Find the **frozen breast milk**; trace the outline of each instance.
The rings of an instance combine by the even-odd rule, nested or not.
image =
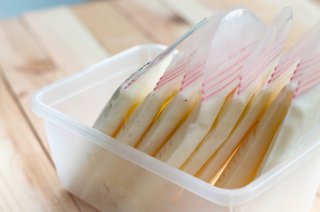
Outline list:
[[[164,72],[166,68],[170,62],[172,55],[166,58],[165,60],[154,66],[148,71],[143,74],[136,77],[131,82],[122,84],[117,90],[113,96],[108,102],[98,117],[93,127],[106,134],[114,137],[119,130],[125,119],[154,87],[156,83],[160,77]]]
[[[320,80],[320,45],[315,43],[312,47],[301,60],[291,79],[290,85],[291,84],[295,87],[294,97],[289,109],[287,115],[279,129],[263,162],[261,165],[261,169],[257,175],[261,175],[286,159],[293,153],[308,145],[310,142],[314,142],[317,136],[312,133],[319,128],[320,120],[320,114],[319,110],[320,100],[320,88],[319,84]]]
[[[119,141],[133,146],[137,145],[143,135],[157,115],[162,108],[164,104],[168,101],[178,92],[183,74],[187,69],[190,59],[191,55],[187,55],[181,52],[179,52],[176,59],[174,59],[179,61],[173,61],[173,64],[169,66],[169,67],[158,83],[158,86],[161,82],[164,85],[159,88],[158,87],[151,92],[146,97],[134,112],[130,115],[128,119],[121,128],[119,132],[116,136]],[[173,78],[169,81],[165,81],[170,78]]]
[[[182,45],[173,61],[162,77],[161,77],[153,91],[148,94],[147,96],[129,118],[127,122],[122,127],[116,138],[121,142],[128,144],[132,146],[136,146],[142,138],[143,136],[161,112],[171,100],[178,93],[183,77],[188,70],[190,70],[191,61],[199,50],[199,47],[205,37],[210,37],[214,33],[216,26],[219,22],[222,16],[221,14],[217,14],[217,15],[209,19],[206,25],[205,25],[189,37]]]
[[[192,109],[195,103],[200,97],[200,88],[203,81],[203,75],[206,68],[206,62],[208,59],[208,54],[211,47],[211,42],[213,38],[221,17],[219,16],[218,22],[215,16],[213,20],[209,19],[209,23],[214,22],[202,36],[198,38],[201,42],[197,47],[197,52],[193,56],[189,65],[188,70],[181,81],[180,90],[172,99],[159,115],[142,139],[137,148],[142,151],[151,155],[154,155],[170,136],[184,119],[186,118]]]
[[[224,165],[235,150],[246,133],[262,115],[271,102],[278,93],[283,86],[288,83],[284,80],[280,81],[277,81],[277,86],[270,86],[270,84],[265,84],[253,97],[250,101],[239,120],[236,126],[233,130],[231,134],[215,153],[211,157],[199,171],[196,176],[208,182],[214,183],[212,181],[223,167]],[[289,78],[286,79],[289,81]],[[272,83],[273,85],[276,83]]]
[[[206,68],[211,66],[212,70],[205,70],[206,72],[212,72],[213,74],[207,76],[214,78],[209,81],[222,81],[222,82],[213,87],[201,96],[206,103],[207,108],[201,108],[202,111],[198,118],[199,122],[195,120],[196,124],[201,126],[202,123],[209,117],[205,115],[211,115],[211,107],[218,107],[218,109],[212,109],[219,111],[226,98],[238,84],[231,81],[225,82],[222,80],[229,75],[224,72],[229,67],[235,65],[234,69],[230,69],[230,73],[234,72],[238,73],[238,69],[242,66],[237,64],[249,56],[252,51],[257,39],[263,34],[264,27],[260,20],[251,12],[245,9],[236,9],[226,14],[220,23],[213,39],[211,50],[208,58],[215,54],[215,56],[217,67],[207,65],[213,64],[213,58],[207,61]],[[148,175],[139,175],[132,185],[133,185],[134,195],[128,200],[137,204],[147,205],[159,196],[166,192],[166,188],[170,189],[161,181]],[[182,157],[174,155],[175,159],[179,160],[183,157],[185,158],[188,156],[182,156]],[[224,84],[228,87],[222,91],[219,90]],[[196,100],[196,105],[192,112],[196,110],[199,105]],[[213,121],[210,122],[207,127],[210,129]],[[188,141],[194,142],[192,139],[188,138]],[[165,156],[167,153],[161,149]],[[162,157],[158,153],[156,157]],[[235,47],[233,48],[222,48],[224,47]],[[215,77],[221,74],[218,79]],[[252,26],[252,31],[248,33]],[[239,77],[239,73],[234,75]],[[167,149],[171,152],[177,152]],[[219,102],[217,106],[215,102]],[[179,147],[177,150],[181,152]],[[211,94],[215,92],[218,94]],[[242,42],[239,42],[239,38]],[[215,42],[216,40],[220,42]],[[210,97],[215,96],[215,98]]]
[[[168,141],[161,149],[156,156],[159,159],[171,165],[179,168],[196,148],[199,143],[205,135],[210,129],[225,100],[235,87],[235,84],[231,84],[228,89],[224,89],[223,93],[221,92],[212,98],[205,101],[201,100],[198,101],[190,115],[187,119],[176,131],[173,135]],[[226,68],[220,68],[217,70],[207,70],[210,71],[220,72],[221,79]],[[250,54],[250,49],[242,53],[245,56]],[[236,57],[233,62],[234,64],[239,62],[239,57]]]
[[[258,176],[284,160],[289,154],[295,151],[305,144],[299,140],[302,138],[308,138],[308,134],[319,123],[318,114],[315,108],[319,105],[318,83],[317,76],[320,75],[318,69],[320,63],[318,58],[319,54],[319,45],[316,41],[319,37],[319,29],[317,25],[286,55],[271,77],[269,82],[272,86],[275,81],[283,80],[284,76],[288,76],[285,72],[286,67],[294,68],[293,74],[289,82],[266,111],[257,125],[257,127],[250,131],[229,163],[215,185],[227,188],[236,188],[246,185]]]
[[[226,188],[230,189],[243,187],[253,180],[255,176],[263,157],[267,150],[271,140],[286,114],[291,102],[293,95],[293,88],[290,86],[286,86],[280,93],[278,97],[274,100],[265,112],[258,124],[244,137],[241,145],[226,167],[218,180],[215,185],[219,187]]]
[[[275,82],[271,85],[265,82],[277,63],[280,54],[282,50],[291,25],[292,15],[292,11],[288,8],[284,8],[275,19],[273,23],[266,32],[252,55],[251,61],[244,67],[242,74],[242,79],[238,88],[228,104],[223,108],[218,120],[216,128],[208,135],[207,139],[208,144],[212,150],[211,157],[199,171],[196,176],[206,181],[210,182],[233,152],[239,143],[240,140],[260,115],[273,97],[280,91],[279,87],[281,88],[287,83],[289,79]]]
[[[180,126],[169,140],[161,149],[155,157],[175,167],[180,167],[196,148],[201,140],[210,129],[216,117],[225,101],[226,97],[234,90],[238,83],[239,74],[242,65],[251,53],[256,40],[262,34],[263,26],[259,20],[254,17],[254,15],[246,11],[242,15],[239,19],[235,18],[239,13],[239,11],[233,11],[226,16],[231,18],[226,21],[222,21],[212,42],[212,48],[207,63],[204,82],[202,85],[202,96],[201,101],[198,101],[195,107],[185,122]],[[247,33],[247,28],[251,28],[252,34]],[[230,27],[236,25],[238,27]]]
[[[240,74],[239,83],[235,91],[226,102],[222,108],[216,120],[209,133],[206,135],[197,148],[188,159],[186,163],[184,164],[183,169],[189,173],[196,174],[200,169],[227,139],[234,128],[250,100],[270,74],[276,64],[277,58],[281,52],[290,28],[292,14],[290,9],[286,8],[277,17],[272,25],[264,34],[255,48],[251,56],[244,64]],[[211,178],[210,173],[208,176],[204,176],[204,172],[198,175],[200,178],[210,180]]]

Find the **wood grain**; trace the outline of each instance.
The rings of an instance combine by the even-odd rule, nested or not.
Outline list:
[[[74,12],[78,15],[78,17],[87,27],[110,53],[114,54],[124,50],[130,47],[135,45],[149,43],[150,39],[146,34],[142,32],[122,15],[113,8],[112,8],[108,2],[95,2],[93,3],[85,4],[77,6],[73,8]]]
[[[168,0],[157,0],[171,10],[173,12],[178,15],[192,25],[196,24],[204,18],[209,16],[213,14],[213,11],[197,1],[198,0],[174,0],[176,1]]]
[[[46,48],[48,55],[57,66],[62,67],[62,70],[67,74],[73,73],[106,58],[108,54],[106,52],[88,30],[77,19],[69,8],[61,7],[34,13],[26,14],[23,19],[27,25],[37,38],[40,43]]]
[[[55,211],[78,211],[78,208],[67,192],[62,189],[52,165],[49,161],[43,150],[35,137],[32,133],[23,115],[19,109],[17,103],[11,95],[2,78],[0,78],[0,97],[1,101],[0,108],[0,147],[1,151],[0,158],[0,211]]]
[[[111,1],[110,4],[116,9],[120,12],[132,22],[146,34],[150,35],[154,42],[156,42],[168,45],[170,44],[185,32],[190,26],[187,22],[171,11],[162,4],[156,0],[149,0],[147,5],[144,0],[118,0],[116,1]]]
[[[19,20],[0,21],[0,45],[2,49],[0,52],[0,65],[6,78],[10,84],[12,90],[22,106],[24,113],[26,113],[33,124],[43,142],[43,144],[48,150],[46,139],[46,137],[42,121],[34,115],[30,109],[30,97],[33,91],[63,76],[62,71],[58,70],[58,67],[54,64],[45,51],[41,48],[33,37]]]
[[[0,64],[6,78],[9,82],[12,89],[23,109],[23,113],[27,115],[29,119],[31,130],[35,132],[35,136],[40,138],[47,151],[48,149],[44,128],[41,120],[32,113],[30,109],[30,96],[34,90],[66,75],[66,68],[61,68],[56,65],[48,54],[46,50],[30,31],[28,27],[19,20],[9,20],[0,23],[0,44],[5,51],[1,51],[0,58]],[[86,208],[86,211],[90,211],[90,207],[80,202],[78,207]],[[101,59],[100,56],[90,62],[93,63]],[[51,54],[59,55],[59,52],[51,51]],[[83,63],[77,66],[83,67],[89,64]],[[64,45],[61,43],[57,41],[57,45]],[[81,42],[77,45],[81,46]],[[84,47],[81,51],[85,51]],[[70,54],[71,58],[74,54]],[[68,60],[67,56],[64,60]],[[86,43],[86,40],[81,41]]]
[[[17,20],[3,21],[0,26],[0,44],[4,47],[5,51],[0,56],[0,63],[4,70],[5,75],[10,83],[14,92],[29,118],[34,130],[43,142],[46,149],[48,149],[45,133],[42,122],[30,111],[30,96],[34,90],[64,76],[79,70],[100,60],[108,56],[105,50],[84,26],[78,21],[70,10],[65,8],[58,8],[47,11],[28,14],[21,18],[21,21]],[[95,211],[85,203],[77,200],[78,207],[85,211]]]

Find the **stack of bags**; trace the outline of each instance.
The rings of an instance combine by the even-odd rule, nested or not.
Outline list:
[[[297,151],[305,146],[319,134],[314,129],[320,124],[320,114],[317,109],[320,103],[320,24],[315,26],[293,47],[289,51],[282,53],[290,30],[292,19],[291,9],[285,8],[276,16],[270,26],[266,27],[254,13],[246,9],[239,8],[217,14],[209,18],[206,24],[192,34],[188,39],[183,42],[168,65],[152,69],[125,87],[111,99],[96,121],[94,128],[114,137],[120,142],[127,144],[166,163],[219,187],[226,188],[238,188],[246,185],[272,168],[286,160]]]

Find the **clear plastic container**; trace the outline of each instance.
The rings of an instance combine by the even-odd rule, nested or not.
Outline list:
[[[167,165],[135,149],[123,144],[91,127],[104,105],[121,82],[139,67],[162,51],[165,47],[158,45],[143,45],[132,48],[95,65],[79,73],[41,89],[33,97],[33,111],[44,119],[52,157],[62,184],[69,191],[102,211],[112,211],[134,212],[138,211],[149,212],[179,211],[190,212],[224,211],[267,212],[300,212],[310,210],[320,178],[320,142],[314,142],[286,162],[277,166],[250,184],[242,188],[231,190],[217,188],[183,172]]]

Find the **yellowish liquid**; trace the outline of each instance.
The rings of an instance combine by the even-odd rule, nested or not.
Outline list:
[[[156,121],[159,117],[161,113],[166,107],[175,96],[178,93],[175,93],[167,99],[161,107],[157,114],[154,118],[151,123],[148,127],[147,129],[141,137],[139,141],[134,147],[137,148],[139,145],[141,141],[145,135],[149,130],[151,127]]]
[[[128,119],[133,112],[138,106],[140,103],[141,102],[136,102],[130,109],[127,113],[125,117],[122,121],[121,123],[112,135],[113,138],[117,138],[116,137],[120,131],[126,123]]]

